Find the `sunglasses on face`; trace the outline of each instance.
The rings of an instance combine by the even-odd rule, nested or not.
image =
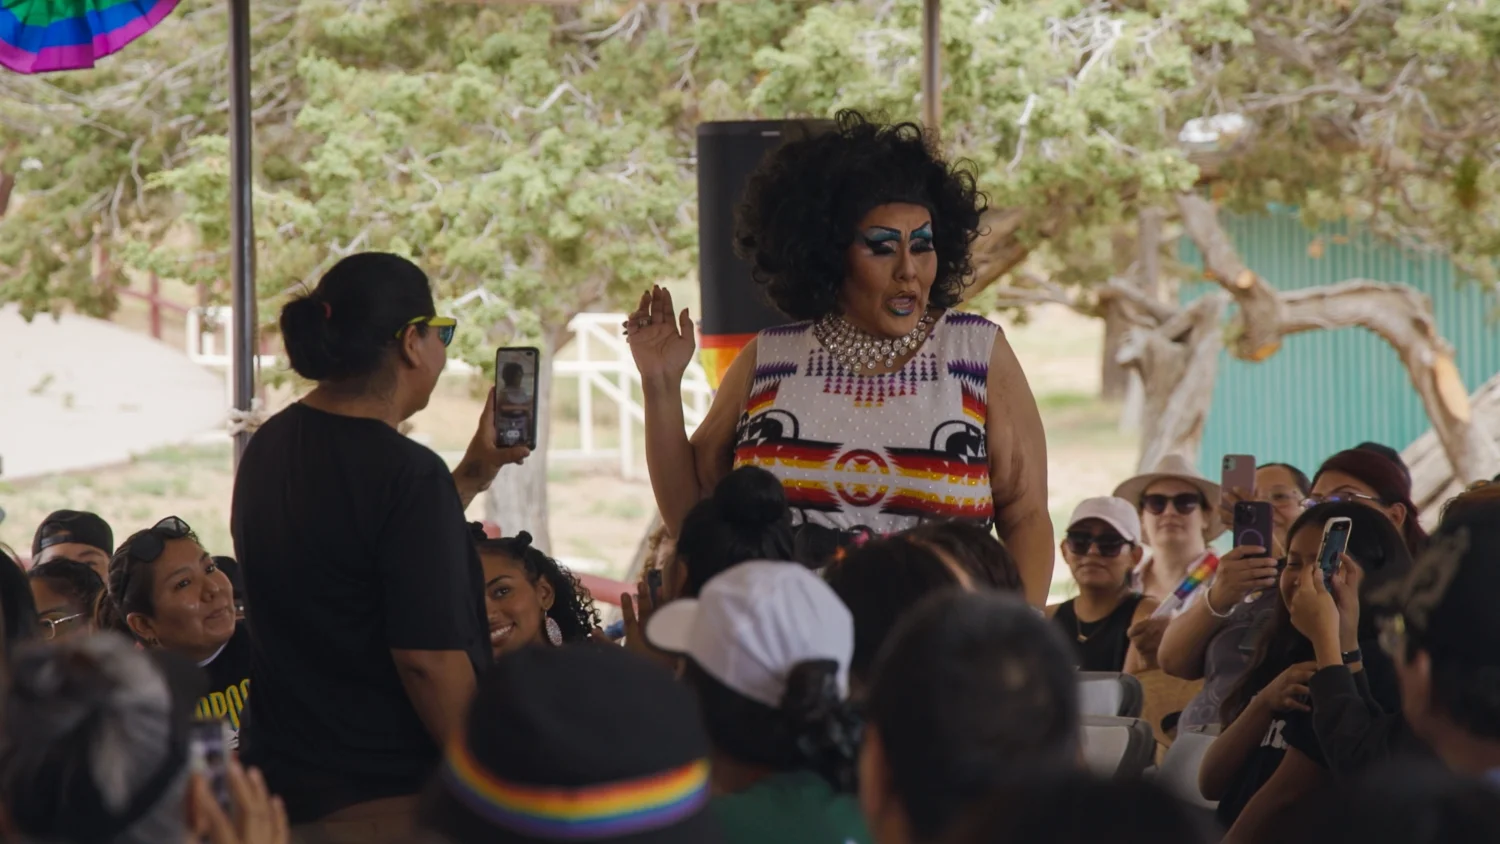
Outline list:
[[[397,331],[395,336],[400,339],[408,326],[423,325],[436,329],[440,340],[445,347],[450,345],[455,335],[456,329],[456,319],[447,317],[429,316],[415,317]]]
[[[1367,502],[1381,503],[1377,497],[1355,492],[1340,492],[1322,496],[1314,495],[1308,497],[1302,502],[1302,506],[1307,509],[1326,503]]]
[[[1123,549],[1132,543],[1118,536],[1106,535],[1098,536],[1086,533],[1068,533],[1065,540],[1069,551],[1078,556],[1088,555],[1091,547],[1096,549],[1098,556],[1105,558],[1113,558],[1119,556]]]
[[[54,619],[39,619],[40,637],[45,640],[54,640],[58,634],[58,628],[87,617],[84,612]]]
[[[1160,515],[1166,512],[1169,505],[1178,513],[1182,515],[1188,515],[1197,511],[1203,504],[1202,496],[1197,493],[1183,493],[1175,495],[1154,494],[1143,496],[1141,504],[1142,508],[1155,515]]]

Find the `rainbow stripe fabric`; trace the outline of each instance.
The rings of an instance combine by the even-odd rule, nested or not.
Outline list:
[[[119,50],[152,28],[173,11],[180,0],[0,0],[0,65],[18,73],[31,74],[93,67],[96,60]]]
[[[1172,595],[1162,602],[1152,614],[1152,618],[1168,617],[1184,606],[1191,595],[1197,589],[1214,574],[1220,561],[1214,553],[1208,552],[1188,573]]]
[[[450,744],[443,771],[444,781],[455,797],[472,811],[502,829],[545,840],[572,841],[598,840],[641,833],[670,826],[697,813],[709,799],[709,761],[699,760],[677,769],[636,780],[570,788],[523,785],[498,779],[476,761],[461,736]]]

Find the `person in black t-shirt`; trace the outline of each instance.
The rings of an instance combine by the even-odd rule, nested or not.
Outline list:
[[[1393,664],[1380,652],[1374,622],[1358,619],[1358,589],[1366,573],[1380,572],[1388,576],[1410,568],[1411,560],[1400,534],[1379,510],[1357,503],[1342,502],[1319,505],[1306,511],[1288,530],[1286,564],[1280,576],[1277,612],[1264,632],[1246,674],[1224,701],[1224,733],[1211,745],[1200,768],[1200,788],[1205,798],[1219,801],[1218,816],[1231,829],[1225,844],[1261,841],[1262,825],[1332,781],[1324,745],[1316,731],[1308,684],[1317,669],[1314,645],[1293,624],[1290,607],[1305,577],[1323,577],[1317,562],[1324,525],[1334,517],[1351,519],[1348,552],[1328,587],[1339,596],[1340,627],[1347,627],[1357,645],[1343,653],[1342,660],[1357,674],[1366,674],[1372,698],[1391,710],[1399,706]]]
[[[1131,574],[1142,558],[1140,521],[1134,505],[1122,498],[1100,497],[1081,501],[1071,517],[1061,551],[1079,587],[1079,597],[1047,608],[1047,614],[1072,643],[1079,671],[1135,673],[1155,665],[1155,646],[1140,640],[1148,648],[1144,653],[1130,637],[1130,631],[1142,629],[1160,603],[1131,589]]]
[[[246,449],[236,477],[231,526],[251,613],[253,699],[240,747],[243,758],[262,769],[273,791],[284,795],[292,823],[372,823],[376,830],[358,833],[362,841],[406,834],[420,793],[473,692],[476,674],[491,663],[479,560],[463,513],[468,502],[490,484],[501,466],[525,459],[526,448],[500,449],[495,444],[492,394],[467,453],[452,474],[439,455],[397,432],[398,425],[426,405],[445,363],[456,323],[437,316],[428,278],[413,263],[392,254],[361,253],[338,261],[310,294],[286,304],[279,321],[291,367],[318,386],[259,427]]]
[[[247,633],[237,622],[231,583],[185,522],[175,515],[129,537],[117,550],[109,566],[109,590],[100,607],[99,627],[124,633],[145,646],[173,652],[196,662],[209,675],[210,689],[198,702],[196,716],[224,720],[237,735],[248,696],[251,658]]]

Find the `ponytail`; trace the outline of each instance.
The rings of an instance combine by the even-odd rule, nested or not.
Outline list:
[[[832,659],[797,663],[789,674],[781,705],[784,722],[803,767],[819,773],[839,792],[853,792],[856,787],[857,760],[863,725],[848,702],[841,698],[837,681],[838,663]]]

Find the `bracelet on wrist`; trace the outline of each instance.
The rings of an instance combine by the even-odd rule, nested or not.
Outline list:
[[[1341,660],[1343,665],[1348,666],[1362,661],[1362,651],[1358,647],[1353,650],[1341,653]]]
[[[1222,613],[1216,610],[1213,605],[1211,587],[1203,594],[1203,603],[1210,614],[1216,618],[1223,619],[1228,619],[1232,614],[1235,604],[1231,603],[1228,610]]]

